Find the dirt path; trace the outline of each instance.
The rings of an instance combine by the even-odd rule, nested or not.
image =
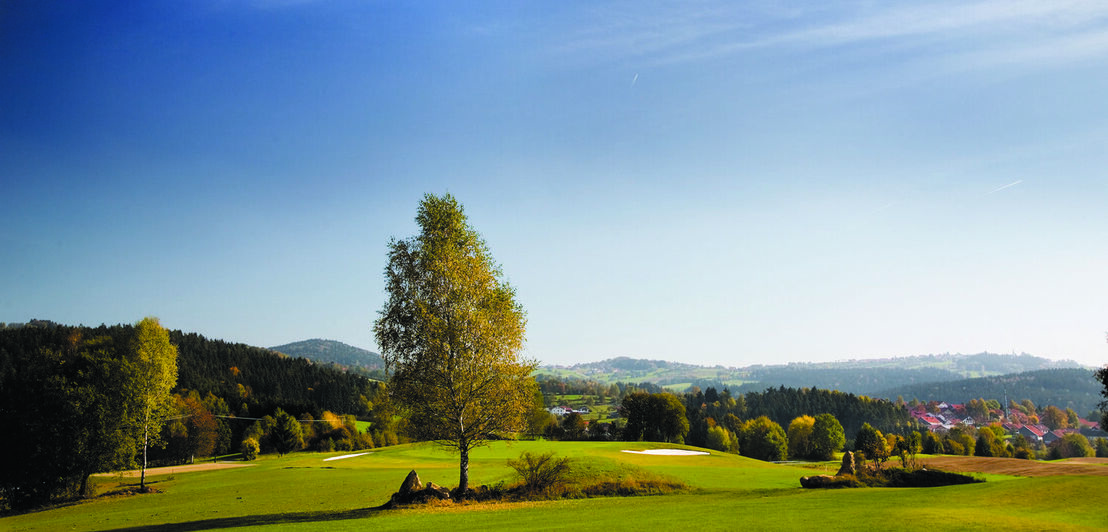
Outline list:
[[[1091,458],[1073,459],[1061,462],[1043,462],[1010,458],[996,458],[953,456],[943,456],[920,460],[925,466],[952,472],[970,472],[1035,477],[1070,475],[1108,476],[1108,458]]]
[[[231,463],[218,462],[211,463],[184,465],[153,468],[147,468],[146,473],[147,477],[158,475],[162,475],[191,472],[225,469],[244,467],[251,467],[257,464]],[[132,470],[119,473],[101,473],[93,476],[110,477],[121,475],[124,477],[131,477],[138,478],[141,474],[141,470]]]

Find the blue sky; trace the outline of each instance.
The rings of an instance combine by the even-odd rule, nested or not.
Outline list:
[[[6,2],[0,15],[0,321],[22,322],[32,318],[93,325],[158,316],[167,326],[261,347],[321,336],[376,350],[370,327],[383,303],[386,242],[415,234],[414,214],[422,194],[451,192],[462,202],[529,312],[527,356],[561,365],[622,355],[734,366],[955,352],[1022,352],[1102,366],[1108,358],[1108,97],[1108,5],[1098,2],[757,2],[433,3],[197,0],[193,2]]]

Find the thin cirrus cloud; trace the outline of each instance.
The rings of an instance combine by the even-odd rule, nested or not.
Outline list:
[[[646,64],[665,65],[715,60],[762,49],[777,49],[802,52],[878,42],[898,44],[909,49],[918,48],[924,55],[946,57],[955,68],[1047,63],[1103,54],[1108,48],[1108,3],[1081,1],[988,1],[930,4],[874,5],[834,10],[827,8],[787,10],[731,10],[716,6],[695,10],[644,9],[628,16],[626,10],[597,12],[593,22],[557,48],[564,53],[588,52],[589,57],[613,59],[632,58]]]

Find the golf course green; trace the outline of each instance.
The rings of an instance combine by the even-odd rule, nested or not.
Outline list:
[[[449,486],[457,485],[457,457],[432,444],[401,445],[347,457],[345,453],[296,453],[282,457],[265,456],[246,467],[230,467],[191,471],[184,467],[148,472],[148,480],[158,492],[138,495],[119,492],[136,482],[120,475],[96,477],[101,497],[25,514],[0,518],[0,530],[160,530],[181,531],[267,528],[285,530],[446,530],[532,529],[565,530],[788,529],[858,530],[862,528],[952,530],[1088,530],[1108,528],[1108,482],[1105,477],[1070,475],[1031,478],[988,474],[986,483],[938,488],[803,490],[798,483],[799,476],[834,473],[834,464],[771,464],[725,453],[685,456],[628,453],[621,451],[685,447],[652,443],[503,441],[476,450],[471,456],[471,484],[510,484],[517,479],[506,461],[525,451],[571,457],[577,477],[610,478],[641,473],[676,480],[688,485],[688,490],[653,496],[587,498],[525,502],[442,504],[393,510],[379,509],[413,468],[425,482]]]

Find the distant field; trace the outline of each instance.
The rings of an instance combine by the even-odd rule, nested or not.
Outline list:
[[[1073,475],[1100,476],[1108,476],[1108,458],[1083,458],[1054,461],[1038,461],[1009,458],[993,458],[950,456],[938,456],[922,460],[927,467],[955,472],[975,472],[1030,477],[1039,477]]]
[[[82,503],[24,515],[0,518],[0,530],[163,530],[256,529],[277,524],[281,530],[445,530],[532,529],[599,530],[704,528],[709,529],[803,529],[817,523],[822,530],[855,530],[861,528],[902,529],[923,526],[935,530],[1096,530],[1108,526],[1108,496],[1104,477],[1068,474],[1031,478],[989,475],[991,481],[981,484],[925,489],[853,489],[820,491],[799,489],[798,478],[835,467],[832,463],[805,465],[776,465],[721,453],[689,457],[656,456],[622,453],[622,449],[645,449],[665,446],[647,443],[595,442],[497,442],[472,454],[471,473],[474,484],[513,480],[505,461],[524,451],[553,451],[575,459],[577,468],[602,477],[629,465],[683,481],[693,488],[690,493],[649,497],[584,499],[533,503],[489,504],[386,511],[374,509],[388,500],[410,469],[417,469],[423,480],[450,486],[457,485],[457,458],[432,444],[407,445],[380,449],[366,455],[324,462],[343,453],[299,453],[281,458],[266,456],[253,467],[192,472],[154,473],[150,479],[161,494],[107,496]],[[105,491],[133,484],[133,479],[98,479]],[[1072,464],[1107,469],[1104,464]],[[963,465],[979,463],[962,458]]]
[[[613,418],[612,414],[615,406],[606,399],[602,400],[599,396],[593,395],[569,394],[553,394],[553,400],[554,404],[549,406],[568,406],[575,409],[587,406],[590,410],[590,414],[582,415],[585,420],[594,420],[607,421]]]

